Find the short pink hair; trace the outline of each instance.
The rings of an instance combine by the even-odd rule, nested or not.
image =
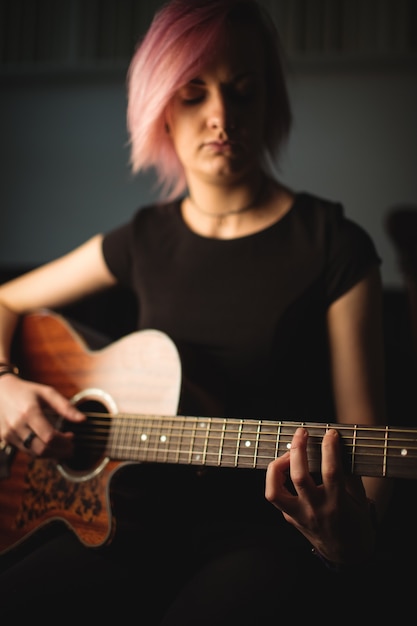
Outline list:
[[[157,12],[147,33],[138,47],[131,61],[127,76],[128,92],[127,121],[131,149],[130,160],[133,173],[154,167],[163,192],[172,198],[186,191],[184,171],[166,131],[166,109],[176,91],[200,73],[204,67],[205,60],[210,57],[225,34],[225,29],[229,23],[239,23],[250,24],[252,29],[257,29],[265,48],[267,103],[264,144],[266,157],[275,158],[281,145],[287,138],[291,125],[291,110],[281,60],[281,52],[278,34],[270,17],[254,0],[172,0]]]

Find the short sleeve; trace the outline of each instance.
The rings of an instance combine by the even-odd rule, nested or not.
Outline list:
[[[358,224],[345,217],[342,206],[338,204],[338,210],[333,211],[333,216],[330,222],[330,231],[328,235],[328,251],[326,281],[326,286],[328,305],[344,294],[365,277],[372,267],[381,265],[381,260],[373,241],[367,232]]]
[[[104,259],[110,271],[123,286],[131,286],[132,275],[132,256],[131,252],[132,230],[132,222],[128,222],[106,233],[103,238],[102,249]]]

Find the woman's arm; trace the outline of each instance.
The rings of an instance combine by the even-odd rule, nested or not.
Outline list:
[[[379,270],[375,267],[366,277],[343,296],[333,303],[328,312],[329,339],[332,367],[334,395],[338,422],[350,424],[362,424],[372,426],[387,424],[385,388],[385,370],[382,311],[382,290]],[[375,502],[378,517],[382,517],[388,504],[391,491],[391,483],[385,478],[362,477],[368,498]]]
[[[68,304],[84,296],[115,284],[115,279],[107,268],[102,253],[102,235],[97,235],[73,251],[62,257],[0,286],[0,363],[9,363],[11,347],[15,330],[20,316],[33,309],[42,307],[53,308]],[[46,416],[43,408],[47,406],[70,421],[79,421],[85,418],[66,398],[50,387],[21,380],[11,373],[0,376],[0,441],[11,444],[22,450],[38,455],[67,456],[72,453],[71,434],[58,431]],[[32,431],[35,436],[27,450],[24,443]]]
[[[266,498],[282,511],[285,518],[303,533],[316,549],[330,561],[339,564],[365,560],[372,550],[375,537],[369,502],[370,498],[375,503],[378,515],[382,516],[390,497],[391,485],[388,479],[352,476],[345,475],[343,471],[339,438],[335,430],[329,430],[323,439],[322,448],[322,484],[316,485],[309,471],[306,451],[308,434],[305,429],[299,429],[294,436],[290,451],[269,465],[266,480]],[[328,313],[328,330],[337,421],[341,423],[375,426],[386,423],[382,321],[382,301],[379,271],[375,268],[361,281],[330,306]],[[295,490],[295,495],[287,489],[286,479],[289,471]]]
[[[328,311],[328,330],[337,421],[342,423],[376,425],[386,424],[385,383],[385,370],[382,319],[382,292],[379,270],[375,267],[367,276],[331,305]]]

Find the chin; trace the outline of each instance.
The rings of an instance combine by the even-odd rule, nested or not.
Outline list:
[[[208,168],[206,174],[214,179],[217,179],[221,182],[230,179],[231,181],[238,179],[243,176],[248,174],[253,169],[253,165],[250,166],[246,163],[232,163],[228,162],[228,163],[222,165],[218,164],[212,168]]]

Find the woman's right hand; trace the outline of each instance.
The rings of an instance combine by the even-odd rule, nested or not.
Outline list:
[[[57,391],[49,386],[23,380],[13,374],[8,374],[0,377],[0,442],[9,444],[31,455],[40,457],[69,458],[73,452],[73,433],[60,431],[61,418],[77,424],[85,420],[85,416],[63,396]]]

